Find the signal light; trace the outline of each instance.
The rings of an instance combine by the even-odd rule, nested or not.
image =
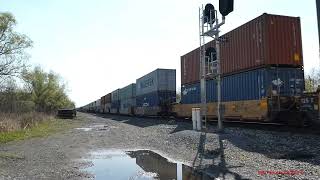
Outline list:
[[[204,23],[214,23],[215,21],[215,9],[213,5],[209,3],[207,4],[206,5],[203,13],[204,15]]]
[[[210,47],[206,49],[205,56],[209,57],[211,61],[216,61],[217,60],[216,49],[212,47]]]
[[[234,5],[234,0],[219,0],[219,10],[222,15],[222,16],[226,16],[233,11]]]

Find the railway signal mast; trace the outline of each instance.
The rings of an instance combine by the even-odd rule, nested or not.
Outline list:
[[[201,102],[201,118],[204,122],[204,128],[206,128],[207,120],[207,116],[206,87],[206,81],[207,77],[214,77],[217,82],[217,106],[218,126],[218,130],[223,130],[222,118],[221,93],[221,78],[220,55],[220,42],[225,41],[219,37],[219,29],[225,22],[225,16],[226,16],[233,11],[234,1],[232,0],[219,0],[219,10],[222,16],[222,21],[220,24],[219,21],[218,14],[213,5],[209,3],[203,7],[199,8],[199,17],[200,51],[200,72]],[[211,47],[207,48],[205,46],[206,42],[205,41],[206,37],[212,37],[215,41],[215,48]]]

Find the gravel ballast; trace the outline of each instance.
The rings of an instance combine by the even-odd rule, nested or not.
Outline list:
[[[215,127],[211,125],[206,133],[193,131],[191,122],[157,119],[120,116],[96,115],[78,113],[78,118],[83,119],[78,128],[55,134],[45,138],[35,138],[27,140],[11,142],[6,144],[0,144],[0,153],[12,153],[13,156],[0,157],[0,179],[91,179],[95,177],[82,169],[89,166],[93,163],[82,160],[88,157],[89,152],[103,150],[118,149],[122,150],[149,149],[171,159],[182,162],[200,171],[204,171],[219,179],[320,179],[320,136],[307,134],[297,134],[290,132],[279,132],[233,127],[225,128],[224,133],[216,133]]]

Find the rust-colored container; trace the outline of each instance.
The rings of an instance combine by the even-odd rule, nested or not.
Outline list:
[[[105,104],[110,103],[111,103],[111,93],[110,93],[106,95],[105,98]]]
[[[228,40],[225,42],[221,42],[221,71],[224,75],[236,73],[252,69],[260,68],[266,66],[295,67],[299,67],[303,66],[302,44],[300,18],[276,15],[264,14],[229,32],[222,36]],[[199,48],[198,48],[181,57],[181,84],[191,84],[199,81],[199,60],[200,62]],[[215,47],[215,42],[213,41],[206,44],[206,47]]]
[[[105,96],[103,96],[99,99],[101,100],[101,105],[104,105],[105,103]]]

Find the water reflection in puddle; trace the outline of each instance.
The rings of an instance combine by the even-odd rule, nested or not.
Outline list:
[[[167,159],[158,154],[148,150],[140,150],[136,151],[128,151],[124,152],[120,151],[107,151],[91,153],[93,158],[88,160],[93,161],[93,166],[85,169],[85,170],[94,175],[96,180],[105,179],[124,179],[137,180],[135,179],[143,180],[154,179],[173,180],[203,180],[212,179],[207,175],[194,172],[192,168],[185,165],[181,163],[176,163],[168,161]]]
[[[85,131],[89,131],[96,130],[100,131],[104,130],[108,130],[109,127],[109,129],[112,128],[117,128],[113,126],[111,126],[100,124],[97,125],[93,125],[88,127],[76,128],[74,129]]]
[[[74,128],[78,130],[88,131],[92,130],[92,128]]]

